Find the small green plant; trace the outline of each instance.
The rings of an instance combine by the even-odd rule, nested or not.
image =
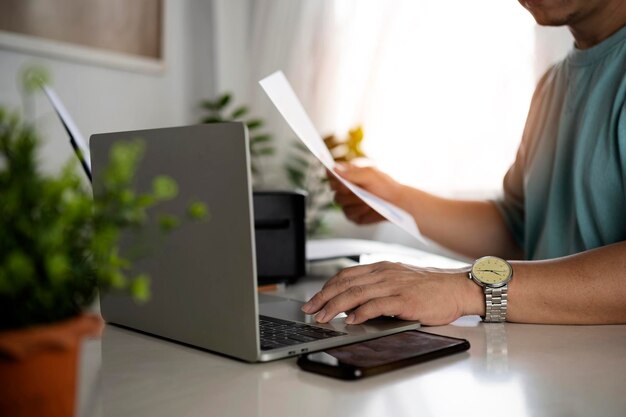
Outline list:
[[[273,135],[263,132],[263,128],[265,124],[264,120],[260,118],[248,117],[250,111],[248,107],[244,105],[232,105],[233,97],[231,93],[225,93],[212,100],[205,100],[201,102],[201,107],[208,113],[201,120],[202,123],[214,123],[232,121],[240,121],[246,124],[250,137],[249,147],[251,158],[251,170],[255,186],[261,187],[265,185],[263,175],[262,164],[263,158],[274,155],[275,151],[272,145]]]
[[[329,186],[325,168],[300,140],[296,140],[292,148],[288,160],[284,165],[289,181],[294,188],[306,191],[307,195],[306,202],[306,224],[307,236],[312,237],[317,237],[325,235],[329,232],[324,221],[324,215],[331,209],[336,207],[333,201],[333,196]]]
[[[39,141],[33,129],[23,123],[17,115],[9,113],[0,106],[0,330],[53,322],[77,315],[92,303],[98,289],[105,292],[110,290],[128,292],[137,302],[146,301],[149,296],[149,278],[143,274],[130,275],[131,258],[122,256],[118,248],[122,231],[129,229],[140,231],[149,229],[150,219],[146,211],[161,202],[176,197],[177,185],[170,177],[160,176],[155,178],[151,192],[138,194],[132,189],[132,182],[143,151],[143,143],[139,140],[115,144],[111,151],[109,164],[103,176],[95,180],[100,181],[98,198],[94,200],[81,181],[75,162],[69,162],[58,176],[46,176],[38,171],[36,156]],[[180,223],[179,218],[170,214],[158,215],[159,232],[167,233]],[[185,215],[191,219],[203,219],[207,217],[207,208],[200,202],[191,202]]]

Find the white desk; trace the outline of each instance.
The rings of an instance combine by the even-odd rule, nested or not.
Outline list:
[[[102,339],[86,343],[82,358],[79,408],[82,416],[267,416],[327,417],[432,416],[626,416],[626,326],[548,326],[512,324],[498,325],[481,324],[478,317],[465,317],[447,326],[425,328],[429,332],[469,339],[471,346],[470,351],[355,382],[340,381],[299,370],[293,358],[264,364],[249,364],[112,326],[106,326]],[[323,278],[311,276],[286,291],[303,299],[321,286]]]

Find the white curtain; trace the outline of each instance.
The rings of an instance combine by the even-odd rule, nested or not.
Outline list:
[[[267,130],[273,134],[275,139],[276,154],[272,166],[264,167],[266,183],[278,188],[288,186],[283,165],[295,140],[295,136],[258,85],[258,81],[277,70],[281,70],[285,73],[313,119],[317,125],[324,111],[319,111],[316,105],[323,80],[320,69],[326,62],[328,40],[330,33],[326,28],[332,20],[332,2],[313,0],[296,1],[288,0],[253,0],[251,3],[248,51],[248,68],[242,72],[242,80],[246,85],[248,94],[247,101],[251,104],[255,114],[265,119],[267,124]]]

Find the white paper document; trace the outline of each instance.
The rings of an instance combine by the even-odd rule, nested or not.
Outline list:
[[[422,242],[427,242],[422,236],[412,216],[402,209],[370,193],[336,174],[334,170],[335,164],[333,157],[306,112],[291,86],[281,70],[259,81],[263,89],[297,136],[320,161],[331,172],[349,189],[363,201],[380,214],[394,224],[398,226]]]

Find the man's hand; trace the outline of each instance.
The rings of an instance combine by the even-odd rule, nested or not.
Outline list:
[[[468,279],[469,267],[455,270],[429,269],[389,262],[374,263],[345,269],[328,281],[324,286],[302,309],[306,313],[315,315],[317,322],[326,323],[342,312],[351,312],[346,319],[346,324],[359,324],[369,319],[381,316],[394,316],[401,319],[418,321],[426,325],[442,325],[450,323],[463,315],[472,314],[484,314],[483,296],[480,287]]]
[[[399,198],[402,194],[402,185],[398,183],[387,175],[372,167],[360,167],[348,164],[342,164],[335,170],[339,175],[373,194],[381,198],[397,205]],[[347,218],[358,224],[368,224],[382,221],[385,219],[355,195],[338,180],[332,174],[328,173],[329,183],[332,190],[335,191],[335,202],[341,206]]]

